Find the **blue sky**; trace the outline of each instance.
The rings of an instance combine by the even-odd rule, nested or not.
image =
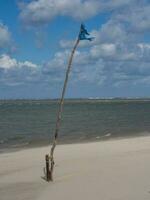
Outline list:
[[[68,98],[93,97],[150,97],[149,89],[150,85],[150,12],[150,1],[148,0],[89,0],[27,0],[0,0],[0,98],[55,98],[60,96],[61,91],[70,52],[78,33],[81,21],[85,23],[88,30],[95,38],[92,42],[86,41],[81,41],[76,53],[66,95]]]

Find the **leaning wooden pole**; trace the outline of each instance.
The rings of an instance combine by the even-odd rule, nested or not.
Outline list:
[[[79,36],[78,39],[76,41],[70,56],[70,59],[69,60],[67,69],[64,83],[61,97],[60,101],[59,106],[57,117],[55,130],[54,134],[54,138],[52,146],[50,152],[50,158],[49,156],[50,164],[50,169],[48,169],[47,173],[46,171],[47,175],[47,181],[53,181],[53,177],[54,163],[54,152],[56,145],[59,131],[61,122],[63,106],[65,93],[67,87],[67,83],[68,81],[69,75],[71,68],[74,55],[78,45],[80,41]]]

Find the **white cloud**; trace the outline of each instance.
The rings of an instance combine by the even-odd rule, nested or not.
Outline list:
[[[136,5],[136,3],[132,8],[132,6],[127,9],[125,9],[121,12],[114,16],[114,18],[122,23],[127,23],[128,25],[128,29],[130,29],[133,33],[133,31],[138,33],[138,32],[140,33],[145,31],[149,31],[150,29],[150,5],[148,4],[143,4],[145,3]],[[143,2],[145,1],[141,1],[141,3]]]
[[[0,82],[6,85],[17,85],[27,83],[34,82],[38,80],[40,75],[39,66],[33,63],[28,61],[22,62],[17,61],[15,58],[11,58],[10,56],[6,54],[2,54],[0,57]]]
[[[126,30],[123,24],[122,24],[111,19],[107,22],[107,23],[103,25],[99,31],[97,33],[95,32],[97,37],[96,37],[98,41],[95,42],[107,43],[106,42],[108,43],[113,42],[113,43],[115,42],[119,42],[117,43],[127,40],[127,35]]]
[[[10,56],[6,54],[2,54],[0,57],[0,68],[6,70],[8,70],[18,68],[18,69],[21,68],[25,67],[28,68],[33,68],[33,69],[37,67],[37,65],[36,65],[31,62],[27,61],[23,62],[19,62],[15,59],[10,57]]]
[[[21,20],[26,24],[31,25],[39,25],[47,23],[55,17],[59,15],[62,16],[70,16],[77,19],[86,19],[91,17],[97,14],[99,10],[99,7],[100,5],[98,0],[92,0],[94,1],[86,0],[87,1],[76,0],[72,1],[68,0],[40,0],[36,1],[34,0],[27,4],[23,4],[25,5],[21,7],[21,11],[20,16]]]
[[[3,69],[7,70],[18,66],[17,61],[14,59],[12,59],[8,56],[10,55],[4,54],[0,56],[0,68]]]
[[[7,26],[3,25],[0,21],[0,48],[4,48],[8,47],[11,41],[11,35],[9,31]]]
[[[115,44],[111,44],[111,43],[109,44],[105,43],[107,44],[96,45],[91,48],[91,54],[94,58],[105,57],[114,57],[112,56],[116,55],[116,48]]]
[[[127,1],[121,0],[92,0],[72,0],[74,1],[68,0],[32,0],[31,2],[27,3],[21,4],[20,8],[21,10],[20,17],[23,22],[28,25],[42,25],[51,21],[54,17],[59,16],[68,16],[78,20],[85,20],[97,15],[98,14],[105,11],[116,10],[114,9],[125,7],[129,5],[131,5],[135,2],[137,2],[137,0],[125,0]]]

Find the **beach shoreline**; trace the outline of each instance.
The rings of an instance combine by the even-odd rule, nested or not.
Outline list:
[[[72,145],[81,144],[98,143],[112,141],[121,140],[132,139],[150,137],[150,134],[148,133],[142,135],[138,134],[140,135],[128,136],[130,135],[126,136],[120,137],[122,136],[115,137],[105,136],[101,136],[94,139],[89,140],[89,139],[81,141],[77,140],[78,141],[64,141],[58,140],[57,145],[57,146]],[[8,153],[12,153],[20,151],[22,151],[30,149],[48,148],[50,148],[52,143],[52,140],[51,143],[47,144],[43,143],[34,145],[30,144],[31,145],[16,145],[16,147],[0,148],[0,155],[3,154]]]

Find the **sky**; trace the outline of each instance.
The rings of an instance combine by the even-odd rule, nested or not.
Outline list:
[[[0,99],[27,99],[58,98],[60,97],[68,61],[70,54],[76,39],[77,39],[81,23],[84,23],[91,36],[94,37],[94,41],[81,41],[75,54],[66,94],[66,98],[115,97],[150,97],[150,15],[150,0],[73,0],[0,0]]]

